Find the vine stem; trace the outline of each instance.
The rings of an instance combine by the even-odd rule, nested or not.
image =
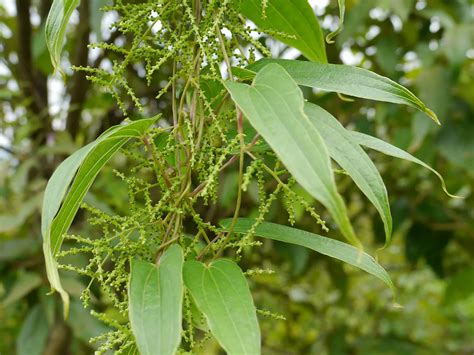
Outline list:
[[[242,199],[242,188],[243,174],[244,158],[245,148],[243,130],[243,114],[238,109],[237,127],[240,141],[239,164],[238,188],[236,205],[235,208],[233,218],[226,237],[220,249],[214,258],[221,255],[227,243],[229,242],[239,215]]]
[[[207,184],[206,180],[199,185],[190,193],[190,197],[194,197],[202,191]],[[221,172],[236,161],[240,156],[238,155],[233,155],[227,162],[223,164],[219,171],[220,172]],[[256,134],[253,139],[251,143],[245,146],[244,153],[248,151],[255,145],[258,140],[260,134]]]
[[[241,206],[242,198],[242,188],[243,172],[244,160],[245,146],[243,128],[243,114],[236,106],[237,114],[237,129],[240,143],[239,162],[238,190],[236,204],[231,224],[225,240],[219,251],[214,257],[218,257],[223,251],[225,246],[229,241],[238,218]],[[225,47],[225,43],[221,33],[219,29],[215,29],[217,34],[228,73],[229,76],[229,80],[234,81],[231,68],[232,68],[230,60]]]
[[[143,140],[145,146],[147,151],[151,154],[155,165],[158,170],[159,168],[159,172],[163,178],[167,187],[170,188],[171,184],[171,182],[168,175],[162,165],[162,164],[159,163],[158,158],[156,155],[156,152],[151,145],[151,144],[146,136],[143,136],[142,140]],[[156,177],[159,179],[159,176]]]

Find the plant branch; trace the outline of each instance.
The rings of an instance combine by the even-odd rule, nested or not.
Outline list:
[[[83,72],[75,71],[71,79],[70,92],[71,99],[66,124],[66,128],[74,140],[76,138],[80,130],[81,114],[90,84]],[[79,8],[80,20],[77,28],[76,51],[74,55],[74,65],[81,67],[87,66],[88,62],[88,56],[89,52],[88,47],[90,30],[89,11],[89,0],[82,0]]]
[[[41,74],[34,69],[32,54],[32,34],[33,30],[30,18],[30,8],[31,4],[30,0],[16,0],[18,36],[18,60],[20,83],[25,91],[26,95],[33,99],[30,108],[38,117],[43,118],[48,116],[48,102],[46,82],[45,76]],[[45,135],[42,139],[44,141]]]

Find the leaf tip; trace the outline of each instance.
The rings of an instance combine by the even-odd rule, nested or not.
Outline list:
[[[341,31],[342,33],[342,23],[336,30],[328,34],[327,35],[325,38],[327,44],[332,44],[336,42],[332,39],[335,38]]]
[[[333,32],[332,32],[328,34],[325,39],[327,44],[332,44],[336,42],[332,39],[334,37]]]
[[[337,92],[337,96],[338,96],[340,100],[347,102],[353,102],[356,101],[352,98],[348,97],[344,95],[339,92]]]
[[[387,240],[383,246],[376,249],[375,253],[374,258],[377,263],[379,262],[379,254],[387,248],[388,244]]]
[[[47,295],[51,295],[55,293],[53,292],[57,292],[59,293],[62,300],[63,306],[63,317],[65,321],[67,319],[69,315],[70,305],[70,298],[68,293],[63,289],[56,289],[53,287],[52,287],[50,292],[47,293]]]
[[[63,303],[63,315],[65,321],[68,318],[70,306],[70,301],[69,296],[65,291],[63,296],[61,293],[61,295]]]
[[[396,309],[403,309],[404,307],[403,305],[399,304],[400,303],[394,301],[392,305],[393,308]]]
[[[435,175],[437,175],[441,183],[443,192],[449,197],[455,199],[462,199],[466,198],[464,197],[465,196],[455,195],[449,192],[447,188],[446,183],[442,175],[435,170],[431,168],[430,169],[431,171],[435,173]]]
[[[444,179],[442,182],[442,188],[445,194],[451,198],[456,199],[462,199],[466,198],[464,196],[456,195],[453,194],[448,191],[444,182]]]
[[[441,125],[441,123],[438,118],[436,114],[431,110],[429,108],[425,108],[424,111],[436,124]]]

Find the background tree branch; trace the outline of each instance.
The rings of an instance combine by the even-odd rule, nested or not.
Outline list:
[[[75,71],[72,77],[69,89],[71,99],[66,124],[66,128],[74,140],[79,134],[82,109],[87,96],[87,92],[90,86],[90,82],[86,78],[83,72]],[[88,63],[88,56],[89,52],[88,48],[89,40],[89,35],[91,30],[90,26],[89,11],[89,0],[82,0],[79,9],[79,15],[80,19],[76,30],[77,34],[76,45],[76,51],[74,54],[73,65],[78,66],[86,66]]]

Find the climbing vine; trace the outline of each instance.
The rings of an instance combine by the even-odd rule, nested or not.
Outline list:
[[[261,344],[257,315],[283,321],[285,316],[255,307],[246,278],[273,271],[259,268],[242,271],[238,265],[243,251],[261,247],[263,238],[301,245],[353,265],[377,277],[393,289],[393,284],[384,269],[365,252],[350,222],[344,201],[337,191],[334,173],[348,174],[378,211],[385,225],[386,245],[390,240],[392,223],[386,190],[378,171],[360,146],[365,146],[409,160],[416,159],[380,140],[346,130],[335,118],[318,106],[305,102],[298,84],[354,96],[404,104],[421,110],[436,121],[436,116],[417,97],[400,85],[363,69],[327,64],[323,34],[309,4],[302,0],[165,0],[139,3],[117,0],[102,10],[117,15],[110,31],[124,38],[123,42],[101,42],[91,45],[110,59],[110,65],[102,67],[73,67],[113,96],[124,117],[124,124],[114,127],[64,161],[50,179],[45,195],[43,213],[44,252],[51,286],[62,295],[66,317],[70,298],[62,286],[58,270],[72,271],[89,279],[89,284],[82,292],[81,301],[110,330],[90,340],[98,343],[98,352],[160,354],[199,353],[208,339],[213,336],[229,354],[260,353]],[[81,202],[100,169],[119,149],[129,162],[129,171],[114,171],[116,178],[127,186],[128,210],[126,214],[108,213]],[[354,246],[323,236],[265,222],[272,205],[280,197],[288,214],[288,224],[295,225],[295,209],[302,210],[312,218],[322,234],[334,233],[321,215],[321,207],[310,202],[298,191],[299,185],[326,208],[343,236]],[[55,0],[45,29],[53,62],[57,65],[69,13],[58,4],[78,5],[73,1]],[[310,61],[273,60],[264,40],[263,32],[297,49]],[[221,205],[219,189],[236,188],[234,207],[225,220],[215,221],[206,217],[207,208]],[[86,213],[96,233],[72,235],[67,232],[80,205]],[[256,213],[250,217],[242,213],[242,203],[251,188],[258,194]],[[133,85],[135,80],[145,81],[155,94],[155,102],[143,98]],[[105,312],[93,308],[93,289],[100,290],[109,306]],[[224,171],[235,171],[236,186],[224,186],[221,178]],[[80,266],[68,263],[70,256],[87,255],[88,264]],[[340,167],[331,166],[331,157]],[[340,2],[342,18],[345,2]]]

